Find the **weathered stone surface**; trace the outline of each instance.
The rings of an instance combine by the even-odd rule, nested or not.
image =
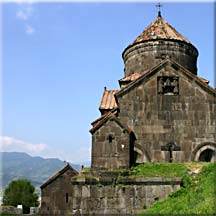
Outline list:
[[[69,192],[70,196],[69,202],[65,208],[66,204],[64,200],[61,200],[57,191],[56,192],[52,191],[54,193],[59,197],[58,202],[61,202],[61,205],[58,204],[58,208],[51,206],[50,215],[67,215],[74,212],[82,212],[82,214],[124,214],[126,213],[131,214],[135,214],[145,209],[150,207],[155,201],[162,199],[168,196],[168,194],[177,190],[180,188],[181,179],[178,178],[174,179],[152,178],[141,178],[137,179],[131,179],[127,181],[118,181],[123,184],[111,185],[113,184],[105,185],[82,185],[78,184],[71,187]],[[41,214],[44,215],[43,211]]]
[[[155,161],[167,162],[172,161],[178,162],[200,160],[199,154],[203,153],[198,151],[197,147],[204,143],[208,147],[202,151],[210,149],[214,155],[216,151],[215,147],[216,143],[216,91],[212,88],[198,79],[195,75],[191,75],[191,72],[187,71],[184,67],[176,65],[170,60],[162,64],[145,78],[133,82],[133,83],[116,94],[119,108],[118,119],[133,131],[135,137],[134,150],[137,155],[136,162]],[[161,94],[158,90],[158,84],[159,78],[164,77],[172,79],[176,78],[178,85],[178,93],[168,92],[168,94]],[[180,149],[172,151],[162,151],[161,147],[169,143],[175,143]],[[113,166],[119,166],[119,164],[113,162]],[[97,144],[94,138],[93,147]],[[201,160],[209,160],[207,156]],[[211,159],[213,162],[214,158],[212,155]],[[120,157],[114,154],[114,157]]]
[[[3,213],[6,215],[6,214],[15,215],[22,215],[23,212],[22,209],[14,207],[15,206],[0,206],[0,214]]]
[[[72,188],[71,181],[71,177],[75,175],[74,170],[70,169],[68,169],[63,173],[58,176],[50,183],[43,187],[42,188],[42,195],[41,210],[41,214],[44,215],[51,215],[55,213],[55,214],[64,215],[66,209],[68,208],[69,202],[71,203],[74,198],[75,198],[79,199],[81,194],[82,194],[82,188],[81,188],[76,185]],[[73,204],[76,205],[76,203]]]
[[[166,76],[178,76],[179,82],[179,95],[168,95],[158,94],[157,88],[157,77],[162,75],[161,70],[152,75],[148,81],[144,79],[132,88],[130,88],[123,94],[117,96],[120,111],[119,114],[119,118],[122,122],[133,130],[136,140],[134,145],[136,149],[139,149],[139,162],[152,161],[165,161],[169,162],[169,151],[163,152],[161,150],[161,146],[171,142],[175,143],[180,147],[180,151],[173,152],[173,161],[177,162],[190,161],[194,160],[191,153],[195,151],[196,146],[197,146],[204,142],[214,146],[216,138],[216,111],[215,107],[216,99],[216,93],[212,94],[212,90],[208,90],[206,86],[194,81],[189,78],[182,68],[177,70],[169,64],[167,64]],[[144,110],[138,110],[137,102],[131,99],[137,97],[142,98],[141,103],[145,106]],[[127,105],[127,101],[130,101],[130,106]],[[139,87],[139,92],[137,96],[137,90]]]
[[[130,165],[130,149],[131,137],[129,133],[125,131],[126,129],[124,128],[115,121],[111,119],[110,119],[96,131],[98,132],[93,134],[94,145],[92,147],[92,168],[128,168]]]
[[[123,53],[123,57],[125,65],[125,77],[134,73],[141,73],[150,69],[157,65],[163,59],[168,56],[174,59],[186,68],[196,74],[197,73],[197,69],[196,65],[198,53],[195,47],[189,44],[183,42],[167,40],[160,40],[156,41],[146,41],[142,43],[136,44],[125,49]]]
[[[155,202],[166,197],[172,192],[174,192],[180,188],[181,178],[162,178],[158,177],[150,178],[120,178],[115,181],[110,179],[106,182],[97,181],[97,183],[93,181],[88,177],[81,181],[78,177],[73,177],[71,184],[67,182],[67,185],[58,185],[46,187],[43,191],[42,195],[43,197],[42,207],[40,212],[42,216],[49,215],[77,215],[86,214],[90,215],[93,214],[135,214],[148,208]],[[65,182],[69,180],[63,176],[62,178]],[[67,201],[65,198],[66,192],[69,196]],[[97,178],[91,177],[95,179]]]

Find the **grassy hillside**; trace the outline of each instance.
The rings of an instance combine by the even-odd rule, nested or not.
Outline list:
[[[155,203],[152,207],[141,214],[142,215],[167,214],[165,215],[182,214],[194,214],[203,215],[212,214],[210,215],[216,214],[216,167],[216,163],[185,163],[181,164],[166,164],[156,165],[156,169],[152,169],[152,175],[156,175],[166,177],[180,176],[183,177],[183,184],[182,188],[178,191],[172,194],[166,199],[162,201]],[[142,175],[147,176],[151,175],[151,170],[148,169],[155,164],[144,165],[144,164],[134,168],[136,170],[135,175]],[[168,165],[167,170],[164,168]]]
[[[158,202],[153,205],[152,208],[146,210],[140,215],[211,215],[216,214],[216,163],[194,162],[190,162],[186,163],[148,163],[140,164],[131,168],[130,170],[121,170],[122,172],[127,171],[130,177],[166,177],[164,178],[180,177],[184,180],[181,186],[181,189],[174,193],[173,193],[166,199]],[[120,170],[118,169],[116,170],[109,170],[113,172]]]

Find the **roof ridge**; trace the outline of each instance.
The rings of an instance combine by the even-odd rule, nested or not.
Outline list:
[[[68,162],[64,167],[55,173],[46,181],[40,186],[41,188],[41,189],[45,187],[52,182],[59,176],[61,175],[69,169],[73,170],[75,173],[76,174],[78,174],[78,171],[72,167]]]

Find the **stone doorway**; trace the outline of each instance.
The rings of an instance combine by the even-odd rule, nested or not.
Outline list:
[[[209,162],[214,161],[215,155],[215,151],[214,151],[211,149],[207,149],[205,150],[200,154],[199,158],[199,162]]]
[[[195,148],[195,149],[192,154],[192,161],[203,162],[216,162],[216,143],[203,143],[199,145]]]

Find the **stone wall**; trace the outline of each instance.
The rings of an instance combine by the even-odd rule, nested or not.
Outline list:
[[[0,214],[3,213],[7,214],[22,215],[23,212],[22,209],[14,207],[15,206],[0,206]]]
[[[168,162],[169,160],[169,151],[162,151],[162,147],[169,143],[175,143],[180,149],[180,151],[173,151],[173,161],[178,162],[191,161],[195,159],[196,151],[198,151],[198,146],[202,146],[203,143],[208,144],[216,150],[216,95],[209,90],[207,85],[203,86],[196,80],[188,76],[187,73],[178,68],[176,68],[168,63],[149,77],[147,77],[128,89],[124,91],[121,95],[117,95],[118,103],[120,111],[119,114],[119,118],[122,123],[129,126],[133,130],[136,137],[135,148],[138,154],[137,162],[153,161]],[[160,94],[158,92],[158,77],[161,76],[178,77],[179,87],[179,93],[176,95],[172,94],[168,95]]]
[[[104,124],[93,134],[92,139],[92,143],[94,143],[92,146],[92,168],[128,168],[130,165],[130,135],[125,128],[122,128],[115,120],[111,118]]]
[[[91,215],[99,214],[99,215],[122,214],[135,214],[143,211],[151,206],[155,202],[162,199],[166,198],[170,193],[174,192],[180,188],[181,179],[179,178],[123,178],[116,181],[110,177],[94,178],[77,178],[72,178],[71,183],[68,189],[70,190],[69,194],[70,194],[68,201],[66,204],[63,195],[54,190],[50,192],[50,196],[56,196],[51,193],[55,193],[58,198],[59,205],[57,209],[53,202],[49,212],[42,211],[41,214],[42,216],[49,215],[80,215],[84,214]]]
[[[75,175],[74,174],[70,169],[56,179],[51,183],[42,188],[41,193],[42,191],[41,210],[41,214],[44,215],[50,216],[56,213],[64,215],[65,210],[68,208],[68,198],[72,196],[71,192],[71,177]]]

